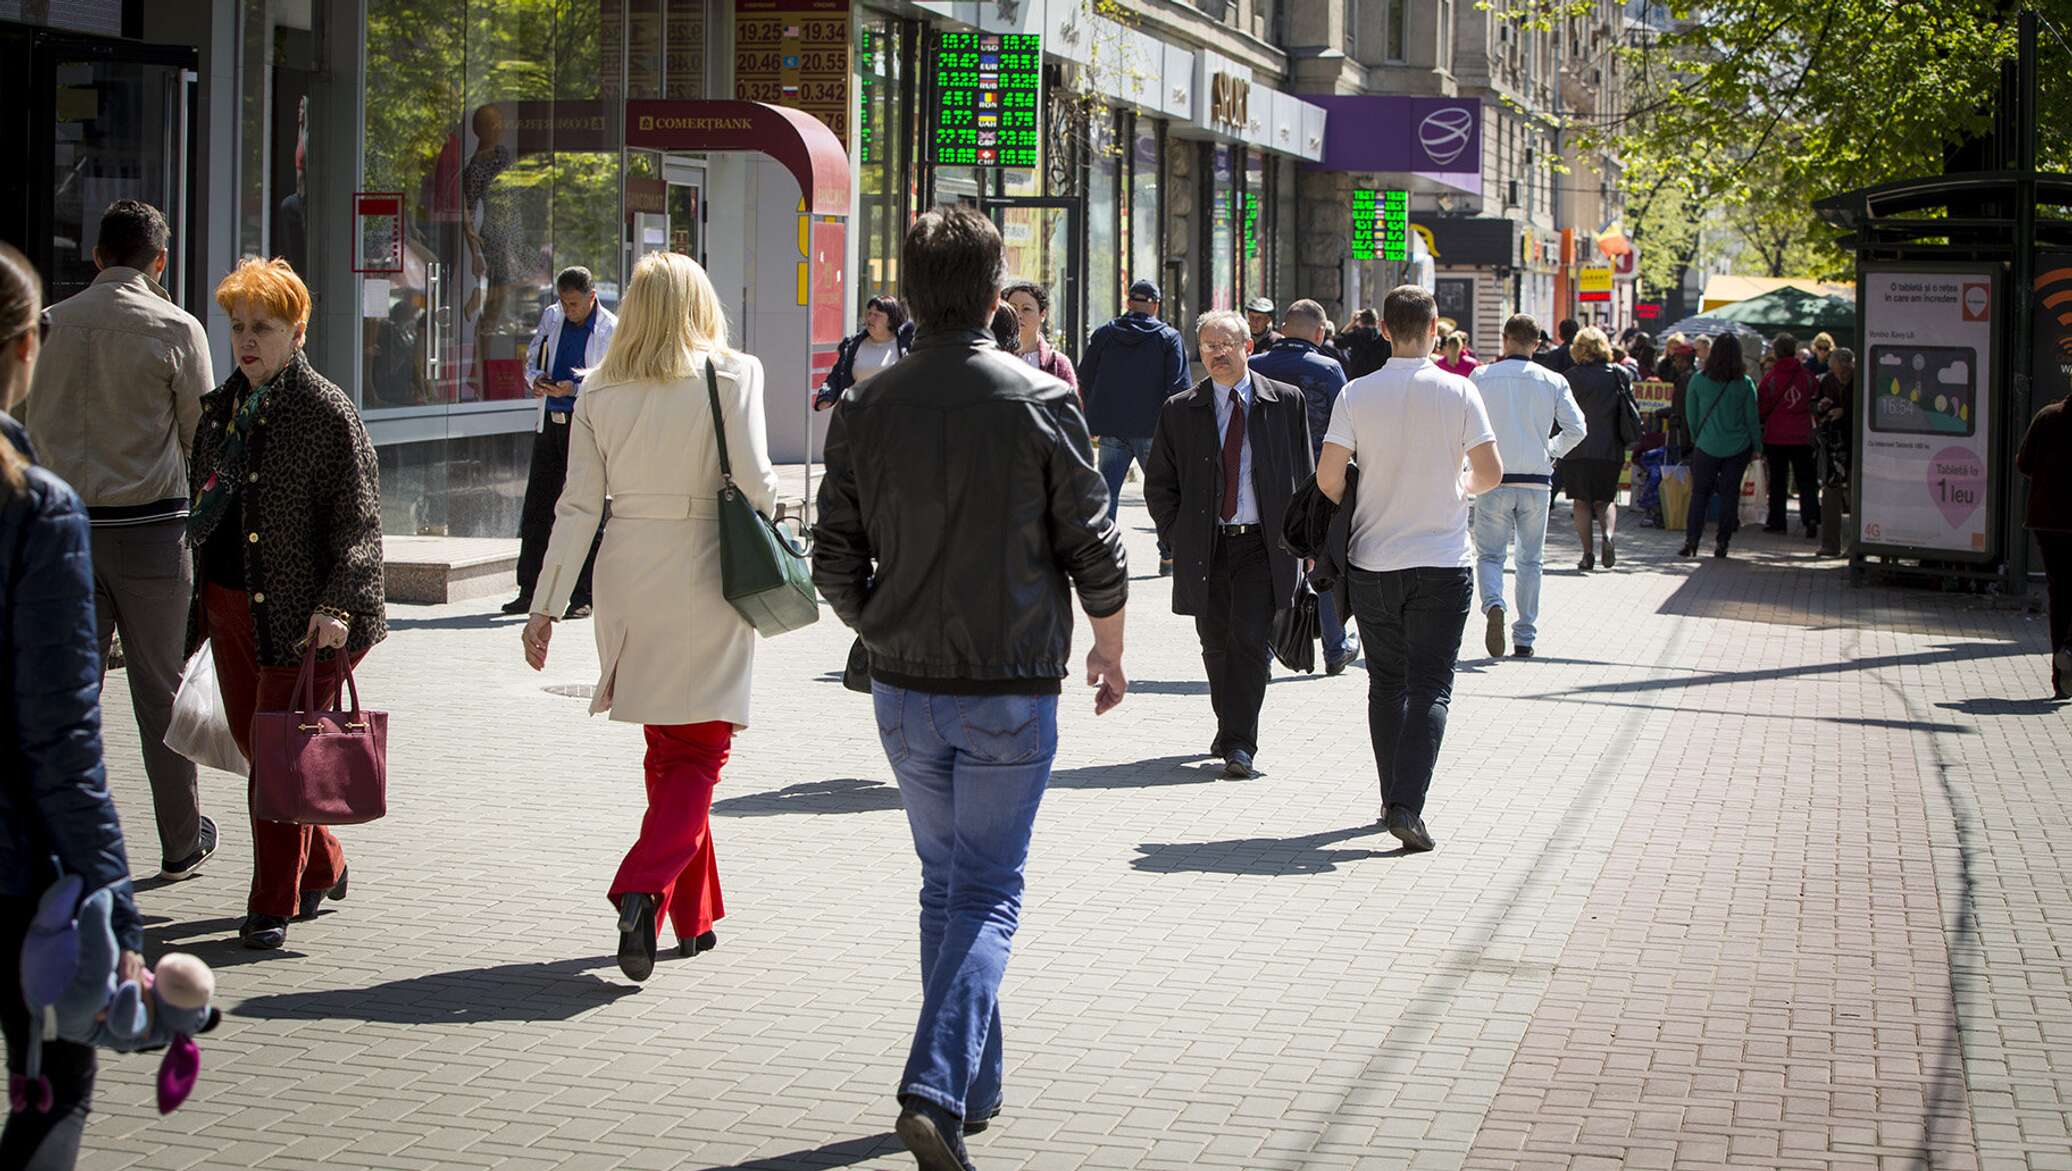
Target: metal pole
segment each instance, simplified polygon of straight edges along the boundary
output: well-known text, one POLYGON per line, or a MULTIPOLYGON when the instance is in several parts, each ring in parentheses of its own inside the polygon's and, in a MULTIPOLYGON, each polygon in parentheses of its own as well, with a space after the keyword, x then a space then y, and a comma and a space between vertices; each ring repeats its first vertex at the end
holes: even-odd
POLYGON ((2026 9, 2019 15, 2015 129, 2016 161, 2015 206, 2016 236, 2012 270, 2013 352, 2010 356, 2007 422, 2000 447, 2005 464, 2003 500, 2007 571, 2011 590, 2017 597, 2025 597, 2029 588, 2029 539, 2014 499, 2022 478, 2014 468, 2014 456, 2032 415, 2034 284, 2036 262, 2037 156, 2038 97, 2036 68, 2037 14, 2026 9))

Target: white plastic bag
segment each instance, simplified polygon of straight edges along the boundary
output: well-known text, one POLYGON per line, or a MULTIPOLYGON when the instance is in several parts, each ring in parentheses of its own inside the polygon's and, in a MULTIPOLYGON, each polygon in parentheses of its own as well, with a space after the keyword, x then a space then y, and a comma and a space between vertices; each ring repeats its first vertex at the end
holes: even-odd
POLYGON ((237 774, 248 773, 248 764, 232 733, 218 684, 210 645, 206 640, 185 666, 164 740, 165 744, 197 764, 237 774))
POLYGON ((1759 456, 1751 460, 1741 488, 1739 504, 1739 516, 1741 524, 1759 526, 1767 523, 1769 512, 1769 491, 1766 465, 1764 460, 1759 456))

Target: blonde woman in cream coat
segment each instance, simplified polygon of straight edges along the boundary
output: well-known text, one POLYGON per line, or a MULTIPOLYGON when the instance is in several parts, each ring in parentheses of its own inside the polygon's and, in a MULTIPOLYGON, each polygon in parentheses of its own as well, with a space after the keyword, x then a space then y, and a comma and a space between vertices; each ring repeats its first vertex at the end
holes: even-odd
POLYGON ((723 484, 706 373, 711 363, 735 485, 767 516, 775 505, 778 481, 767 450, 761 363, 728 348, 724 314, 706 272, 686 255, 664 252, 640 260, 620 308, 620 322, 601 366, 587 376, 572 415, 569 470, 524 637, 527 662, 544 668, 555 620, 568 603, 609 496, 612 512, 594 570, 595 631, 602 668, 591 712, 645 725, 648 808, 638 837, 609 888, 620 931, 618 962, 630 980, 646 980, 656 959, 658 923, 669 920, 686 956, 715 946, 714 922, 724 914, 710 828, 710 803, 735 732, 748 724, 756 632, 722 596, 717 498, 723 484))

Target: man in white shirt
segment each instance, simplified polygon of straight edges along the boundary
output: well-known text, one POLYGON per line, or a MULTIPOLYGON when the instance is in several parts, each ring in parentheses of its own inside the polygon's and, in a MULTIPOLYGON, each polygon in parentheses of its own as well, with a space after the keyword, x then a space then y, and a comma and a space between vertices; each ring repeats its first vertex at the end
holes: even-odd
POLYGON ((1352 605, 1363 637, 1370 679, 1369 723, 1383 799, 1381 823, 1411 851, 1434 848, 1421 816, 1448 715, 1455 663, 1473 593, 1467 498, 1499 485, 1503 469, 1482 399, 1470 381, 1439 369, 1430 358, 1439 324, 1432 293, 1406 284, 1388 294, 1382 312, 1393 355, 1381 369, 1348 383, 1334 408, 1317 471, 1318 488, 1333 500, 1352 508, 1348 554, 1352 605), (1345 498, 1348 464, 1356 459, 1367 468, 1350 503, 1345 498))
POLYGON ((1511 628, 1514 657, 1533 656, 1554 462, 1585 439, 1585 419, 1566 379, 1533 359, 1540 326, 1530 315, 1518 314, 1508 320, 1503 330, 1504 358, 1473 372, 1473 382, 1482 397, 1503 466, 1502 484, 1477 496, 1472 510, 1479 601, 1486 616, 1485 647, 1493 658, 1505 654, 1505 611, 1503 592, 1503 567, 1511 541, 1516 539, 1516 619, 1511 628))

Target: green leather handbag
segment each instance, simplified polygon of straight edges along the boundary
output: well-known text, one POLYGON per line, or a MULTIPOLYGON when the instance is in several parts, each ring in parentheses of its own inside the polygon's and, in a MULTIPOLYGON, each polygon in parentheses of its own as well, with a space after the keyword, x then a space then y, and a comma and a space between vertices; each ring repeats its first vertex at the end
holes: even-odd
POLYGON ((723 593, 728 602, 765 638, 810 625, 820 617, 817 595, 811 581, 808 552, 802 540, 759 512, 736 485, 730 464, 714 364, 707 358, 706 377, 724 486, 717 496, 723 593))

